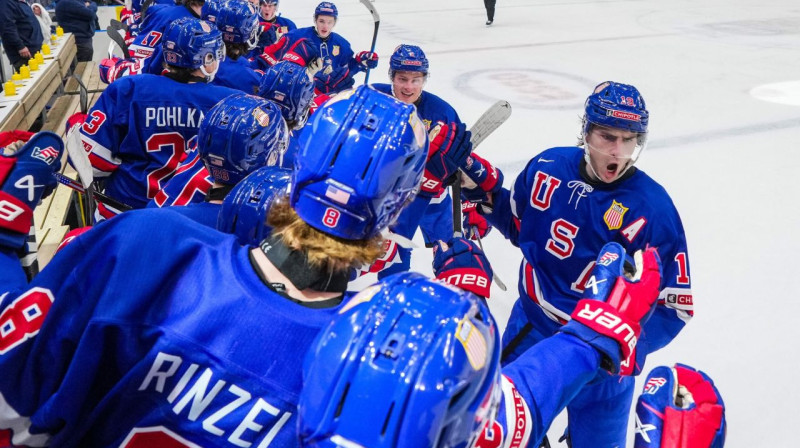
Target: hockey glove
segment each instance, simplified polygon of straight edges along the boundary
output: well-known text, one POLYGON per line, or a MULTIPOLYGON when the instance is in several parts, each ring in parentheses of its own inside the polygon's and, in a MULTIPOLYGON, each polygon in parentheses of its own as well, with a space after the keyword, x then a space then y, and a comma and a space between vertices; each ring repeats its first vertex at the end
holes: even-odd
POLYGON ((122 59, 118 57, 102 59, 98 67, 100 79, 104 83, 109 84, 122 77, 141 73, 143 65, 144 59, 122 59))
POLYGON ((656 367, 650 373, 636 405, 636 432, 634 448, 722 448, 726 437, 725 405, 719 392, 710 378, 703 372, 682 364, 677 364, 672 368, 665 366, 656 367))
POLYGON ((88 117, 88 114, 81 112, 76 112, 67 118, 65 125, 66 130, 65 135, 67 135, 72 127, 76 125, 82 126, 88 117))
POLYGON ((320 56, 318 50, 305 38, 301 38, 289 47, 280 60, 288 60, 304 67, 308 66, 308 63, 320 56))
POLYGON ((473 242, 463 238, 453 238, 447 243, 439 241, 433 247, 434 252, 433 267, 436 278, 450 284, 483 297, 490 297, 490 287, 493 276, 493 271, 483 251, 473 242))
POLYGON ((563 332, 573 334, 591 345, 607 357, 602 368, 621 375, 631 375, 634 371, 636 345, 643 325, 655 309, 659 292, 661 273, 660 260, 655 248, 648 248, 644 252, 638 251, 634 255, 634 266, 626 266, 626 251, 619 243, 608 243, 601 250, 585 290, 585 298, 579 301, 571 315, 571 321, 562 327, 563 332), (628 273, 635 267, 633 274, 628 273))
POLYGON ((487 235, 492 228, 491 224, 477 210, 478 205, 476 203, 468 202, 462 202, 462 215, 464 234, 469 236, 469 238, 473 240, 482 239, 487 235))
POLYGON ((60 169, 64 144, 59 136, 51 132, 41 132, 32 136, 16 132, 0 133, 0 146, 2 153, 0 157, 0 246, 15 249, 19 249, 25 244, 33 217, 33 210, 42 198, 50 194, 58 184, 53 174, 60 169))
POLYGON ((462 180, 462 195, 472 202, 490 202, 490 196, 494 193, 498 192, 502 187, 503 181, 503 176, 502 172, 493 166, 486 160, 472 153, 461 167, 463 173, 462 180))
POLYGON ((471 139, 471 132, 467 130, 465 124, 452 122, 445 125, 438 125, 429 132, 429 149, 420 194, 428 196, 438 194, 443 187, 447 186, 459 167, 464 164, 472 149, 471 139))
POLYGON ((314 81, 316 94, 333 94, 350 88, 354 85, 355 81, 349 68, 345 65, 335 69, 329 70, 325 70, 316 74, 314 81))
POLYGON ((377 53, 368 51, 362 51, 355 55, 355 59, 359 66, 361 70, 372 69, 376 68, 378 64, 378 57, 377 53))
POLYGON ((308 62, 306 66, 306 71, 308 76, 310 80, 314 81, 314 76, 323 68, 324 61, 321 57, 317 57, 308 62))

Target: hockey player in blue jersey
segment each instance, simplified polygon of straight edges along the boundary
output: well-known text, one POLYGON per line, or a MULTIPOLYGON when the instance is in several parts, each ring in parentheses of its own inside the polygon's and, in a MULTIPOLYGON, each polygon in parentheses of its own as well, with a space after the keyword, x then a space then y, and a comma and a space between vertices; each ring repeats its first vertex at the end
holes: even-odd
MULTIPOLYGON (((297 403, 302 385, 302 357, 318 332, 339 311, 350 269, 373 260, 380 251, 382 232, 416 191, 425 162, 427 137, 413 107, 364 86, 324 105, 301 136, 301 152, 294 167, 291 194, 271 207, 269 219, 274 231, 259 247, 241 247, 234 238, 164 210, 135 210, 98 225, 62 249, 30 285, 26 285, 18 262, 7 253, 25 242, 27 232, 0 219, 0 284, 6 292, 0 300, 3 330, 0 334, 0 401, 3 411, 0 424, 12 445, 77 447, 138 446, 296 446, 297 403)), ((28 218, 43 192, 42 184, 52 189, 61 146, 57 136, 45 133, 6 163, 0 181, 3 201, 13 202, 28 218), (22 181, 31 175, 30 194, 22 181)))
MULTIPOLYGON (((537 447, 551 421, 584 386, 605 371, 618 371, 631 342, 635 346, 640 323, 646 321, 658 297, 659 263, 655 249, 637 253, 632 280, 625 275, 626 254, 621 246, 611 242, 598 253, 598 263, 604 264, 593 276, 602 287, 595 292, 588 291, 573 319, 561 331, 524 352, 501 369, 499 331, 484 300, 410 273, 395 275, 355 296, 320 334, 307 356, 300 404, 300 436, 305 446, 423 447, 537 447), (614 321, 615 325, 608 328, 595 320, 599 315, 602 322, 614 321)), ((461 238, 444 251, 451 265, 478 266, 469 258, 485 259, 473 242, 461 238)), ((489 269, 486 290, 492 277, 489 269)))
POLYGON ((249 56, 256 57, 263 53, 264 48, 276 43, 281 37, 290 31, 297 29, 296 24, 291 20, 278 14, 279 0, 261 0, 258 2, 260 11, 259 18, 260 18, 261 34, 257 46, 249 56))
POLYGON ((693 315, 691 285, 686 240, 679 215, 666 190, 633 165, 646 145, 649 116, 643 98, 635 87, 614 82, 604 82, 586 99, 580 147, 549 148, 532 159, 516 180, 511 190, 502 187, 502 174, 487 161, 473 154, 463 169, 470 182, 463 191, 470 198, 483 204, 479 207, 490 223, 523 252, 524 257, 520 268, 519 293, 503 338, 504 362, 511 362, 524 350, 558 331, 569 320, 577 302, 587 290, 598 287, 591 280, 597 251, 607 240, 619 243, 630 253, 649 246, 657 248, 664 264, 664 276, 655 313, 644 328, 641 340, 635 352, 623 361, 622 376, 609 376, 586 387, 568 406, 569 419, 568 434, 574 448, 624 446, 634 383, 632 375, 641 371, 647 354, 663 347, 673 339, 693 315))
POLYGON ((271 101, 281 107, 283 116, 291 130, 295 131, 299 130, 306 124, 312 104, 314 93, 313 83, 308 76, 306 68, 290 61, 280 61, 265 72, 259 87, 258 95, 271 101))
POLYGON ((222 33, 226 51, 226 58, 222 63, 212 83, 218 85, 237 89, 249 94, 257 94, 263 72, 254 70, 245 55, 257 45, 260 29, 257 12, 254 6, 244 0, 226 0, 222 1, 212 0, 205 3, 203 7, 202 18, 215 24, 222 33))
MULTIPOLYGON (((401 44, 394 51, 390 59, 389 77, 392 84, 374 84, 375 89, 391 95, 408 104, 414 104, 428 131, 436 127, 451 123, 460 125, 461 121, 454 108, 438 96, 423 90, 429 73, 429 61, 421 48, 415 45, 401 44)), ((427 247, 431 247, 438 240, 448 241, 453 235, 452 200, 442 182, 444 180, 426 170, 420 193, 415 200, 400 216, 391 231, 411 240, 419 226, 427 247)), ((399 248, 398 261, 378 274, 381 278, 396 272, 407 271, 410 267, 411 250, 407 248, 399 248)))
POLYGON ((147 206, 152 207, 177 206, 170 208, 212 228, 216 226, 218 213, 223 199, 237 183, 250 173, 263 166, 281 166, 288 144, 288 129, 278 106, 260 97, 239 93, 223 99, 209 110, 199 127, 195 150, 188 153, 187 161, 180 166, 174 175, 147 206))
POLYGON ((129 47, 130 57, 124 58, 115 57, 103 59, 98 66, 101 80, 109 85, 122 77, 144 73, 161 74, 164 62, 161 47, 162 38, 172 22, 178 19, 187 17, 200 18, 204 0, 180 0, 178 4, 164 3, 158 3, 148 8, 146 17, 138 30, 133 42, 129 47))
MULTIPOLYGON (((89 113, 81 129, 81 137, 95 172, 95 178, 104 178, 105 194, 134 208, 143 208, 167 182, 185 156, 187 142, 197 135, 197 131, 205 113, 220 100, 239 91, 207 84, 214 76, 224 56, 224 47, 221 34, 211 23, 192 18, 183 18, 172 23, 164 36, 162 44, 169 71, 165 76, 140 75, 123 78, 113 83, 105 90, 89 113)), ((120 212, 100 203, 98 209, 101 218, 107 218, 120 212)))
MULTIPOLYGON (((314 14, 314 26, 297 29, 286 34, 274 44, 266 48, 261 57, 270 65, 275 64, 294 48, 299 41, 306 40, 314 49, 314 54, 322 58, 322 66, 320 71, 314 75, 316 92, 323 94, 333 94, 351 88, 355 82, 353 78, 356 74, 369 68, 377 68, 378 56, 375 52, 363 51, 356 54, 352 50, 349 42, 343 37, 333 31, 338 19, 338 10, 332 2, 322 2, 316 8, 314 14)), ((312 61, 305 59, 303 65, 312 61)))

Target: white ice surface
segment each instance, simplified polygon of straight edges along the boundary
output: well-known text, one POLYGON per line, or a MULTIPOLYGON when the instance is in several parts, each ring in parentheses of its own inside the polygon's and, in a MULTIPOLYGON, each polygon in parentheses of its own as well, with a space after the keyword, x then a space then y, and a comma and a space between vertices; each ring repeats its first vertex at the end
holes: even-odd
MULTIPOLYGON (((488 28, 481 0, 379 0, 375 3, 382 17, 377 46, 381 64, 370 74, 370 82, 387 82, 388 57, 398 43, 421 45, 431 61, 431 76, 426 89, 448 100, 469 124, 497 99, 508 99, 515 110, 510 119, 478 151, 504 169, 507 187, 531 157, 548 147, 575 143, 582 103, 594 85, 608 79, 636 85, 644 95, 651 114, 650 144, 637 164, 667 189, 681 214, 688 238, 696 316, 671 345, 649 357, 647 368, 683 361, 712 375, 727 404, 728 447, 794 447, 800 395, 793 381, 800 353, 800 298, 794 281, 800 279, 796 261, 800 248, 800 200, 793 176, 800 170, 800 105, 797 83, 800 78, 800 4, 795 0, 607 0, 498 0, 495 24, 488 28)), ((502 327, 515 299, 519 252, 494 231, 485 241, 490 261, 509 287, 507 294, 493 288, 491 306, 502 327)), ((355 0, 337 1, 341 16, 335 30, 349 39, 356 51, 370 48, 373 25, 365 7, 355 0)), ((300 26, 309 26, 316 0, 283 0, 279 9, 300 26)), ((412 267, 430 274, 430 253, 418 249, 412 267)), ((566 420, 559 418, 551 431, 551 437, 561 432, 566 420)))

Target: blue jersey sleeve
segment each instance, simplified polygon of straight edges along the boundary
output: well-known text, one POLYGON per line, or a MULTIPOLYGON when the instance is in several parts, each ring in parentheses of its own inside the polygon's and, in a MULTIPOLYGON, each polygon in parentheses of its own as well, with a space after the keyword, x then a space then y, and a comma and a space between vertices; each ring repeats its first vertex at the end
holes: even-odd
POLYGON ((571 335, 559 333, 535 345, 502 369, 501 390, 501 399, 496 420, 488 424, 474 446, 482 448, 519 447, 538 446, 555 418, 585 385, 599 375, 607 375, 599 369, 601 358, 600 354, 586 343, 571 335))

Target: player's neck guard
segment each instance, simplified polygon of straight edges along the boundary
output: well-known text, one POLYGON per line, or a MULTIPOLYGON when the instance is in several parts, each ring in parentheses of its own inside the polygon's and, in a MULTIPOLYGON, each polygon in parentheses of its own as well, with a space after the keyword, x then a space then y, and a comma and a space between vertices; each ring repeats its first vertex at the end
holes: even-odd
POLYGON ((327 292, 345 292, 348 282, 349 276, 347 271, 330 272, 325 268, 310 266, 307 256, 304 252, 294 250, 286 246, 278 236, 270 236, 260 243, 260 248, 267 258, 283 275, 287 277, 298 290, 310 289, 327 292))

